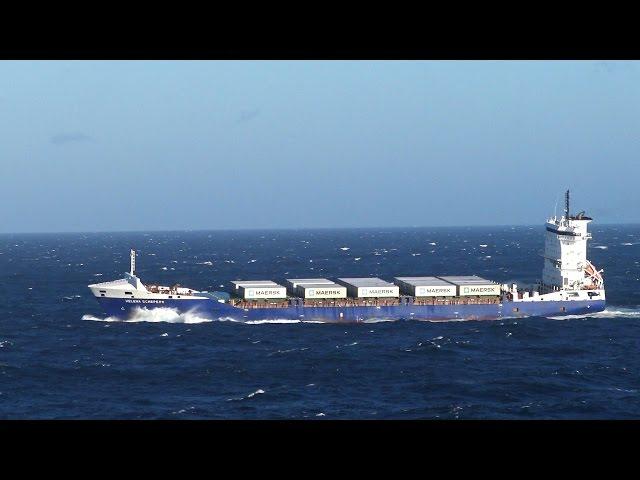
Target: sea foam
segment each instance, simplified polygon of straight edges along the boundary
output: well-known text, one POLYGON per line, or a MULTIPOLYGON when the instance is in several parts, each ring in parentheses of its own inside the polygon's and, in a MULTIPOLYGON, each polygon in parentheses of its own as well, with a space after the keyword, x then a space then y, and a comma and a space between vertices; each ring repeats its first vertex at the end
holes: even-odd
POLYGON ((129 323, 144 322, 156 323, 158 322, 175 323, 194 324, 214 321, 212 319, 201 316, 192 312, 179 313, 177 309, 162 307, 150 309, 142 308, 138 308, 133 311, 130 317, 124 320, 116 317, 108 317, 102 318, 91 315, 83 315, 82 320, 110 322, 131 322, 129 323))

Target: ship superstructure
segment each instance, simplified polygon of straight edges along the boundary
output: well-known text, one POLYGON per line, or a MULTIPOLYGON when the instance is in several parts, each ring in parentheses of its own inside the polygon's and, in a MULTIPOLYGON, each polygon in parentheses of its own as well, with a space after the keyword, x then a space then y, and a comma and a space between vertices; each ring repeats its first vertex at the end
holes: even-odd
POLYGON ((546 226, 544 260, 543 274, 540 291, 545 292, 565 290, 573 291, 587 290, 594 291, 603 290, 603 279, 601 274, 587 258, 587 241, 592 238, 587 228, 592 219, 581 212, 576 215, 570 215, 570 203, 569 190, 565 195, 565 208, 564 215, 559 218, 554 216, 547 221, 546 226))
POLYGON ((426 320, 473 319, 493 319, 509 317, 546 316, 593 313, 605 309, 605 293, 602 273, 587 258, 588 225, 592 220, 582 212, 571 215, 568 191, 566 191, 564 216, 550 218, 546 223, 543 273, 540 283, 531 290, 520 290, 516 284, 502 284, 473 275, 445 276, 430 273, 424 276, 396 277, 388 280, 377 278, 321 278, 285 279, 282 285, 272 280, 235 280, 229 292, 204 292, 177 286, 169 287, 143 284, 135 274, 135 252, 131 250, 131 269, 123 279, 88 286, 108 314, 125 318, 139 308, 169 307, 184 312, 195 310, 215 318, 243 321, 284 319, 306 321, 355 322, 378 320, 422 319, 426 320))

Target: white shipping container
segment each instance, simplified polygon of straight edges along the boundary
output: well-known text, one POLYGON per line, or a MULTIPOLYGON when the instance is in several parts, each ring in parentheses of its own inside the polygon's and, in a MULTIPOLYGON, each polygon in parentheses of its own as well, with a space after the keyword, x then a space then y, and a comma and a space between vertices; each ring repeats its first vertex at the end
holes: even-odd
POLYGON ((447 296, 456 296, 457 287, 455 285, 443 286, 429 286, 425 285, 419 286, 412 286, 410 285, 408 290, 413 296, 418 297, 424 297, 447 296))
POLYGON ((352 297, 368 298, 383 297, 388 298, 399 297, 399 287, 393 284, 376 277, 366 277, 362 278, 339 278, 337 282, 347 287, 348 294, 352 297))
POLYGON ((240 286, 239 289, 240 296, 245 299, 284 299, 287 297, 286 292, 286 288, 276 284, 275 286, 240 286))
POLYGON ((237 291, 241 287, 249 287, 253 286, 257 287, 262 286, 279 286, 278 284, 270 280, 249 280, 245 281, 231 281, 237 291))
POLYGON ((459 285, 459 296, 495 296, 500 295, 501 291, 501 285, 497 284, 476 284, 472 285, 459 285))
POLYGON ((474 275, 472 276, 445 276, 437 277, 446 281, 457 285, 470 284, 487 284, 494 283, 489 280, 474 275))
POLYGON ((355 297, 364 298, 373 298, 378 297, 391 298, 395 298, 399 297, 399 287, 391 284, 388 286, 360 287, 351 287, 349 290, 351 294, 355 297))
POLYGON ((333 285, 336 283, 328 279, 320 278, 308 278, 304 279, 286 279, 286 284, 289 289, 292 293, 297 293, 297 287, 301 285, 321 285, 319 284, 333 285))
POLYGON ((451 296, 455 296, 457 291, 456 286, 448 282, 436 277, 396 277, 394 280, 397 285, 399 285, 403 293, 417 297, 451 296))
POLYGON ((347 288, 343 286, 335 284, 330 284, 326 285, 320 284, 312 284, 310 285, 299 285, 297 290, 299 295, 304 298, 346 298, 347 294, 347 288))

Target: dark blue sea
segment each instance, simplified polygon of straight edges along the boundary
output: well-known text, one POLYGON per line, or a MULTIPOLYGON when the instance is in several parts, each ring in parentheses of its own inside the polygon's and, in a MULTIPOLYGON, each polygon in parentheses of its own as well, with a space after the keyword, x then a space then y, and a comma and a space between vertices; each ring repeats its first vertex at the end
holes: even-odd
POLYGON ((605 312, 586 316, 480 321, 427 322, 414 320, 341 325, 335 324, 275 322, 246 324, 187 315, 147 314, 126 323, 106 318, 85 285, 121 277, 128 268, 130 247, 138 249, 138 274, 145 282, 176 283, 202 290, 228 289, 230 279, 322 276, 479 275, 501 282, 534 285, 542 270, 543 227, 437 228, 55 234, 4 234, 0 238, 0 419, 623 419, 640 418, 640 226, 595 226, 588 257, 604 272, 608 306, 605 312))

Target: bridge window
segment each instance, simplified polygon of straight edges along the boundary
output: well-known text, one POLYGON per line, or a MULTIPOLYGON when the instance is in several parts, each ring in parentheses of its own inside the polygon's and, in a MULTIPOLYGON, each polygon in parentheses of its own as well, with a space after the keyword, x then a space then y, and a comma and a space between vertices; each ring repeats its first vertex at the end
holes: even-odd
POLYGON ((125 294, 132 295, 134 294, 131 292, 126 292, 125 290, 125 294))

